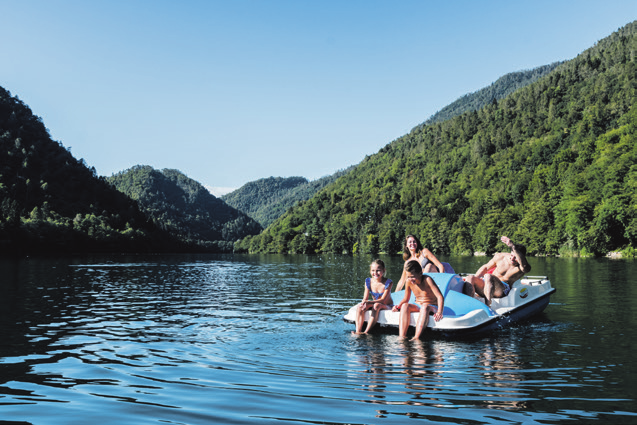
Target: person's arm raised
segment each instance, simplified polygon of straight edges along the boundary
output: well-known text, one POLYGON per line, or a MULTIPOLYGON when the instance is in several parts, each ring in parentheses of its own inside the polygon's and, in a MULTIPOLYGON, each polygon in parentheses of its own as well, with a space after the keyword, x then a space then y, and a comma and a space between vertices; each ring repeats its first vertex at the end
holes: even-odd
POLYGON ((502 236, 501 240, 511 249, 511 251, 515 256, 520 266, 520 270, 524 273, 528 273, 531 269, 530 265, 526 259, 526 256, 519 251, 514 243, 506 236, 502 236))

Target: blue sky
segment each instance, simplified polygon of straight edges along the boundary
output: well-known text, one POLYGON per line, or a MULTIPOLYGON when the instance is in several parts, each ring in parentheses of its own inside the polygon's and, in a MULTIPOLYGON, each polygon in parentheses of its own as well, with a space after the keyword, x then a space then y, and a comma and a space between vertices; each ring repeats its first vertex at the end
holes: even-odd
POLYGON ((0 58, 0 85, 25 102, 49 129, 50 135, 106 177, 137 164, 177 169, 220 194, 221 188, 237 188, 250 181, 271 176, 303 176, 313 180, 358 163, 462 95, 487 86, 505 74, 572 58, 637 17, 637 0, 434 1, 368 0, 229 0, 225 1, 111 0, 0 0, 0 58))

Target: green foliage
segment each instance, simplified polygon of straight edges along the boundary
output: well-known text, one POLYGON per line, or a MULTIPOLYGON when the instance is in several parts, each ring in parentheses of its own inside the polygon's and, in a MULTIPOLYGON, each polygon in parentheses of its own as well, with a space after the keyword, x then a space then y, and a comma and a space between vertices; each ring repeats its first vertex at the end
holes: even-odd
POLYGON ((447 120, 417 127, 408 134, 392 142, 306 201, 291 208, 260 235, 244 239, 235 244, 235 249, 252 252, 308 253, 321 252, 374 252, 398 253, 405 233, 417 233, 425 245, 435 252, 464 254, 476 251, 492 252, 498 248, 498 236, 505 234, 526 244, 531 255, 602 255, 609 251, 637 246, 637 73, 637 22, 633 22, 570 61, 555 66, 551 72, 506 97, 447 120))
POLYGON ((114 187, 138 202, 142 209, 153 221, 156 225, 184 243, 213 250, 232 250, 232 242, 250 235, 258 234, 262 229, 258 223, 243 213, 231 207, 211 194, 199 183, 189 178, 177 170, 167 169, 159 171, 149 166, 139 165, 112 176, 108 180, 114 187))
POLYGON ((0 252, 12 254, 46 252, 120 251, 140 251, 159 250, 177 246, 169 236, 150 223, 134 201, 112 188, 104 179, 97 176, 94 168, 89 168, 82 159, 77 160, 59 143, 52 140, 41 120, 22 102, 0 87, 0 252))
POLYGON ((240 188, 221 197, 227 204, 245 213, 257 221, 265 228, 271 224, 291 207, 297 203, 309 199, 320 190, 348 172, 349 169, 309 182, 305 177, 292 177, 286 178, 276 177, 270 177, 247 183, 240 188))
POLYGON ((631 246, 630 246, 621 251, 621 254, 622 258, 637 258, 637 250, 631 246))
POLYGON ((470 111, 476 111, 495 100, 503 99, 517 90, 530 84, 545 76, 557 67, 562 62, 557 62, 552 64, 542 66, 529 70, 510 73, 501 77, 489 86, 472 93, 465 95, 438 111, 417 128, 421 128, 426 125, 444 121, 470 111))

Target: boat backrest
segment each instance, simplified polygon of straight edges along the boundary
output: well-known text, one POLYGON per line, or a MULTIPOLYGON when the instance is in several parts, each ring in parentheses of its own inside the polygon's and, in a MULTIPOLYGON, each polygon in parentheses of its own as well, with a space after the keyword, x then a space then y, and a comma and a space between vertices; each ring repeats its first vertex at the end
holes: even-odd
POLYGON ((490 316, 494 316, 497 314, 482 302, 474 298, 452 290, 445 299, 445 305, 444 314, 448 316, 462 316, 474 310, 483 310, 490 316))
POLYGON ((456 274, 450 273, 430 273, 429 275, 434 281, 437 285, 444 297, 446 297, 449 291, 463 292, 464 282, 460 276, 456 274))
MULTIPOLYGON (((459 275, 451 273, 430 273, 429 275, 434 281, 442 293, 443 297, 447 297, 449 291, 453 291, 463 293, 464 282, 459 275)), ((404 290, 392 293, 392 299, 395 305, 399 303, 404 295, 404 290)), ((412 292, 409 303, 415 303, 415 298, 412 292)))
MULTIPOLYGON (((432 273, 428 274, 434 281, 445 298, 445 305, 444 314, 450 316, 460 316, 477 309, 485 310, 491 316, 496 314, 483 303, 476 299, 463 294, 464 282, 460 275, 449 273, 432 273)), ((394 304, 398 304, 404 296, 404 290, 392 293, 392 297, 394 304)), ((415 298, 412 291, 409 303, 415 303, 415 298)))
POLYGON ((444 273, 448 273, 455 274, 455 272, 453 268, 449 263, 443 262, 442 263, 442 264, 444 268, 444 273))

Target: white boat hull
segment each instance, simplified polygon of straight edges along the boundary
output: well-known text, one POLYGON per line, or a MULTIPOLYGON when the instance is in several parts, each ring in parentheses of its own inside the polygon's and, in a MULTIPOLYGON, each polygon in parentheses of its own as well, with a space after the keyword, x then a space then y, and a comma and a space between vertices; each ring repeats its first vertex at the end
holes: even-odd
MULTIPOLYGON (((546 277, 526 277, 513 283, 510 293, 506 297, 493 299, 491 308, 487 307, 481 298, 472 298, 462 293, 464 283, 459 275, 442 273, 431 273, 432 277, 445 297, 445 307, 442 320, 436 322, 432 317, 428 322, 428 329, 438 334, 449 336, 472 335, 485 333, 509 324, 529 318, 543 311, 549 303, 550 295, 556 291, 546 277)), ((394 312, 390 310, 383 310, 379 312, 378 324, 374 329, 397 332, 399 324, 399 312, 394 312)), ((342 319, 349 323, 355 323, 357 306, 355 304, 342 319)), ((391 295, 395 303, 399 302, 405 294, 401 291, 391 295)), ((410 328, 415 329, 418 313, 411 313, 410 328)), ((371 311, 365 312, 365 321, 369 320, 371 311)))

